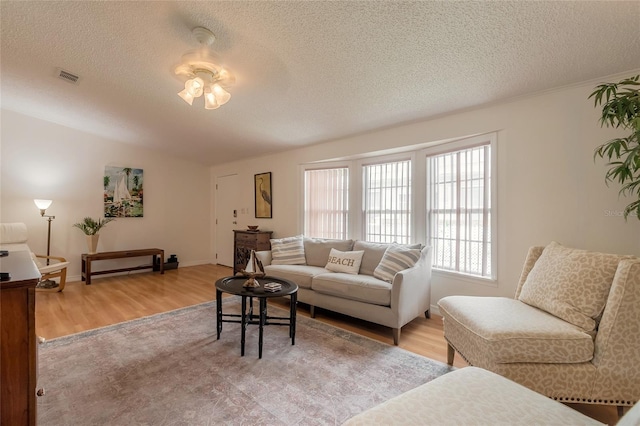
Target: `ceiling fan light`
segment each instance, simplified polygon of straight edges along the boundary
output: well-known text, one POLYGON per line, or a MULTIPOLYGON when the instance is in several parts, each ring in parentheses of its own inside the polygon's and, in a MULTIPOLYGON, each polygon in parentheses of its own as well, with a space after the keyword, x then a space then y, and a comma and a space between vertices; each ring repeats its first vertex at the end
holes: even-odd
POLYGON ((192 96, 197 97, 201 96, 203 94, 204 82, 201 77, 195 77, 195 78, 188 80, 185 84, 185 88, 192 96))
POLYGON ((231 96, 230 93, 225 90, 218 84, 214 84, 212 87, 213 93, 214 94, 218 104, 222 105, 228 102, 229 101, 231 96))
POLYGON ((220 104, 218 103, 214 94, 209 86, 208 85, 205 89, 204 99, 205 101, 205 109, 215 109, 219 108, 220 104))
POLYGON ((194 97, 186 88, 177 94, 184 100, 184 101, 190 105, 192 105, 194 98, 194 97))
POLYGON ((231 95, 220 86, 229 87, 235 83, 235 77, 226 69, 221 66, 220 58, 209 49, 215 40, 215 34, 203 27, 198 27, 193 30, 193 34, 200 43, 200 47, 189 51, 182 55, 181 62, 174 69, 175 74, 186 79, 183 90, 177 94, 191 106, 194 99, 205 94, 205 109, 215 109, 229 101, 231 95))

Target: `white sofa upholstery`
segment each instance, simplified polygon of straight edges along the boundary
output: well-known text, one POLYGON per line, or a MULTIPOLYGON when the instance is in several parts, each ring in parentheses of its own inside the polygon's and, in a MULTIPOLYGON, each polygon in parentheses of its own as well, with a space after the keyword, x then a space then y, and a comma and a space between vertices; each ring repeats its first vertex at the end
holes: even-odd
MULTIPOLYGON (((466 367, 449 373, 382 403, 353 417, 345 422, 344 426, 375 425, 507 425, 511 426, 522 425, 599 425, 603 424, 566 406, 492 372, 476 367, 466 367)), ((638 409, 634 408, 633 412, 627 413, 620 424, 637 424, 638 416, 638 409)))
MULTIPOLYGON (((315 317, 315 306, 393 328, 393 338, 396 345, 399 341, 401 327, 422 314, 429 317, 431 285, 431 262, 430 247, 421 248, 420 258, 414 266, 396 273, 391 284, 372 276, 390 244, 371 243, 363 241, 343 240, 328 240, 304 238, 304 246, 306 265, 272 265, 270 251, 256 252, 258 259, 262 262, 267 275, 283 278, 293 281, 299 286, 298 301, 310 305, 311 315, 315 317), (358 275, 330 271, 325 269, 331 248, 343 251, 364 251, 358 275)), ((411 247, 420 248, 419 244, 411 247)))

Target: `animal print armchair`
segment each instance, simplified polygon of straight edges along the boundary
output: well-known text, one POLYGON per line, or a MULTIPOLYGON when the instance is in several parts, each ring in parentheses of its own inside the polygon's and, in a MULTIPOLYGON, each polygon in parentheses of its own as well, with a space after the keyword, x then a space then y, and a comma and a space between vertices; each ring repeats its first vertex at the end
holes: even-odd
POLYGON ((532 247, 529 251, 514 298, 451 296, 441 299, 438 304, 444 319, 444 335, 449 344, 448 361, 451 365, 456 351, 470 364, 495 372, 558 401, 615 405, 619 407, 630 406, 640 399, 640 258, 578 250, 552 243, 546 247, 532 247))

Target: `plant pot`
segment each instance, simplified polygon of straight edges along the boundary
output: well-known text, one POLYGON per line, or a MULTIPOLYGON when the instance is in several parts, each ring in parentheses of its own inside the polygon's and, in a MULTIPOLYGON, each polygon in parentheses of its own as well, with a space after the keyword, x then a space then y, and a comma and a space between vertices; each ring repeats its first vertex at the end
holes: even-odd
POLYGON ((88 235, 86 236, 87 240, 88 252, 89 254, 93 254, 97 252, 97 246, 99 237, 99 233, 94 235, 88 235))

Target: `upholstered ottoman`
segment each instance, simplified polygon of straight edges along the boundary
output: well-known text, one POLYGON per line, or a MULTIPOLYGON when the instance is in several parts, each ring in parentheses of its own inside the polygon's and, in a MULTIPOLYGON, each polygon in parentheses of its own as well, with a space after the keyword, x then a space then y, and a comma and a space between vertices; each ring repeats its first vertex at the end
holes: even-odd
POLYGON ((343 424, 348 426, 363 425, 527 425, 601 425, 603 424, 566 406, 492 372, 475 367, 466 367, 444 375, 434 380, 398 396, 355 416, 343 424))

